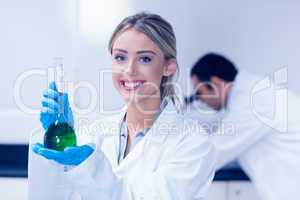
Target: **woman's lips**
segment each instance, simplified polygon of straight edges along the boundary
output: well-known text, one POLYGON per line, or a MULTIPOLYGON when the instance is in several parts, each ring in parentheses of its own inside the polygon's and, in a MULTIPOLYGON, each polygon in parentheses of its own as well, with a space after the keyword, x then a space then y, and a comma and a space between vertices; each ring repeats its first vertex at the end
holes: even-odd
POLYGON ((125 88, 125 90, 130 91, 136 90, 138 88, 147 81, 143 80, 137 80, 131 81, 125 80, 121 80, 120 82, 121 86, 125 88))

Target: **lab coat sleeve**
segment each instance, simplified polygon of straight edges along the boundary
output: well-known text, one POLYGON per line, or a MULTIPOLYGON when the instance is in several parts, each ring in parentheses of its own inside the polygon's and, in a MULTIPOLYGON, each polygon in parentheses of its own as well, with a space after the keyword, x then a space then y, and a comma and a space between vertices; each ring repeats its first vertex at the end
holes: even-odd
MULTIPOLYGON (((234 102, 232 106, 226 110, 227 113, 223 119, 218 121, 218 129, 214 133, 210 135, 210 139, 215 145, 217 153, 217 164, 216 166, 218 170, 230 162, 236 159, 246 150, 272 132, 272 128, 266 124, 256 115, 247 98, 243 99, 244 98, 239 99, 239 97, 232 97, 234 102)), ((260 110, 262 110, 266 113, 271 113, 269 105, 260 104, 260 110)))
POLYGON ((67 179, 74 188, 80 194, 83 199, 93 200, 99 199, 104 200, 108 199, 112 200, 117 198, 112 197, 118 193, 119 193, 119 190, 122 185, 122 180, 117 177, 113 172, 110 163, 102 151, 97 148, 96 149, 91 156, 87 158, 84 162, 69 171, 65 172, 67 179))
POLYGON ((182 200, 203 199, 210 185, 214 175, 215 153, 213 145, 209 143, 206 136, 186 134, 186 137, 179 142, 175 146, 169 154, 155 170, 150 173, 146 170, 142 177, 129 181, 124 178, 117 177, 113 171, 109 161, 101 150, 97 150, 85 161, 80 165, 67 173, 68 178, 81 194, 84 199, 100 199, 119 200, 144 199, 155 200, 159 199, 166 200, 173 200, 177 199, 182 200))

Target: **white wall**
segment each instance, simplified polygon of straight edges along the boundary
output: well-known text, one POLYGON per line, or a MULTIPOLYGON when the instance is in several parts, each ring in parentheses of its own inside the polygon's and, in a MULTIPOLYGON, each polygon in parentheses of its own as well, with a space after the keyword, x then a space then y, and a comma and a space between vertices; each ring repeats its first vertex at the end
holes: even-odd
MULTIPOLYGON (((281 67, 287 66, 289 70, 289 87, 299 93, 300 89, 297 77, 300 72, 298 57, 300 50, 300 28, 299 24, 300 16, 299 10, 300 2, 295 0, 277 1, 266 0, 262 1, 218 1, 214 0, 190 1, 130 0, 125 1, 71 0, 52 0, 44 1, 32 0, 22 1, 13 0, 3 2, 0 8, 0 23, 2 27, 0 34, 0 50, 2 57, 0 61, 2 72, 0 83, 1 98, 0 103, 0 132, 0 142, 27 142, 27 136, 31 129, 39 127, 38 114, 23 113, 15 103, 13 90, 14 84, 22 72, 27 71, 33 68, 46 69, 54 56, 64 56, 68 80, 87 80, 97 88, 97 112, 102 102, 107 109, 119 107, 122 101, 114 90, 109 76, 105 78, 104 84, 99 82, 100 70, 109 68, 110 60, 107 50, 107 44, 110 34, 115 26, 123 17, 138 11, 148 11, 160 14, 172 23, 176 32, 178 44, 178 58, 181 69, 180 82, 185 93, 189 93, 189 69, 198 57, 209 51, 216 51, 224 54, 233 60, 240 69, 246 69, 257 73, 268 74, 281 67), (27 124, 15 127, 10 135, 6 134, 14 122, 21 124, 27 124), (11 113, 10 118, 6 117, 6 112, 11 113)), ((24 82, 20 95, 26 105, 38 110, 40 105, 41 93, 46 86, 46 77, 34 76, 24 82)), ((76 94, 80 106, 88 105, 90 98, 86 90, 82 90, 76 94)))
MULTIPOLYGON (((0 12, 0 22, 1 26, 0 37, 0 54, 2 55, 0 61, 1 70, 0 89, 1 93, 0 104, 0 143, 25 143, 28 139, 27 135, 33 129, 39 126, 37 115, 25 113, 16 106, 14 92, 15 83, 23 72, 27 72, 36 69, 45 69, 51 62, 52 57, 59 56, 65 56, 66 62, 70 63, 73 52, 72 44, 73 36, 74 19, 76 19, 75 12, 75 5, 71 4, 72 1, 50 0, 46 1, 30 0, 25 1, 13 0, 9 1, 1 1, 0 12)), ((18 98, 29 108, 38 109, 40 105, 41 94, 46 85, 46 78, 43 76, 34 76, 30 77, 23 82, 18 98)))
POLYGON ((28 198, 28 183, 27 179, 23 178, 0 178, 0 189, 1 187, 0 194, 0 199, 5 200, 27 200, 28 198))
MULTIPOLYGON (((300 88, 298 78, 300 62, 298 56, 300 49, 300 42, 299 38, 300 30, 299 22, 300 18, 300 14, 298 11, 300 7, 300 2, 295 0, 279 1, 266 0, 262 1, 240 1, 236 0, 220 1, 215 0, 189 1, 161 1, 157 0, 141 1, 136 0, 135 3, 137 10, 142 10, 147 9, 161 14, 171 21, 176 31, 178 41, 179 61, 183 69, 189 68, 200 56, 207 52, 212 51, 220 52, 231 58, 240 69, 246 69, 258 73, 266 74, 271 72, 275 69, 285 66, 289 67, 289 73, 290 87, 300 93, 300 88)), ((180 79, 182 80, 186 79, 186 76, 180 79)), ((183 85, 187 84, 183 81, 183 85)))
MULTIPOLYGON (((61 55, 69 59, 72 52, 72 22, 74 17, 69 9, 69 2, 57 0, 46 1, 30 0, 24 1, 12 0, 3 2, 0 8, 0 22, 1 26, 0 39, 0 51, 2 56, 0 62, 2 71, 0 89, 3 96, 0 100, 0 106, 3 107, 15 108, 13 94, 14 82, 20 73, 33 68, 45 68, 51 61, 52 57, 61 55)), ((36 85, 46 81, 41 77, 33 77, 24 83, 24 89, 22 95, 26 104, 30 106, 37 106, 39 103, 36 98, 40 98, 41 85, 36 85)))

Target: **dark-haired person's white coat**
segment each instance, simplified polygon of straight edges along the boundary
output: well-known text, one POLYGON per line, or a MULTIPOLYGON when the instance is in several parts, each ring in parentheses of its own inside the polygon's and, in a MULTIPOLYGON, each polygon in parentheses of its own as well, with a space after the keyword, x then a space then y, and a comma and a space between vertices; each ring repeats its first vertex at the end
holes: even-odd
POLYGON ((287 89, 284 71, 280 71, 274 75, 266 76, 259 76, 240 70, 228 96, 226 107, 215 114, 211 114, 206 110, 207 118, 204 112, 194 107, 197 104, 191 104, 187 106, 185 116, 191 118, 198 120, 208 130, 212 130, 210 134, 210 139, 215 144, 217 151, 217 168, 219 169, 236 158, 242 168, 250 178, 262 200, 284 200, 282 199, 297 200, 300 198, 300 192, 299 188, 300 182, 300 98, 291 91, 287 89), (211 124, 219 128, 211 127, 211 124))

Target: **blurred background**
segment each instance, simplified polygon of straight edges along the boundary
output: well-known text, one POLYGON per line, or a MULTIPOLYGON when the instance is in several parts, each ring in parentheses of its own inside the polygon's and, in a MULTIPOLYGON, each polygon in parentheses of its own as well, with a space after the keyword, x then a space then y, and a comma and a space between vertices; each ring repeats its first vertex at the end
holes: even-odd
MULTIPOLYGON (((63 57, 64 61, 65 79, 72 82, 82 83, 75 92, 74 105, 83 110, 82 114, 89 120, 94 119, 102 110, 109 111, 120 108, 122 101, 114 89, 109 76, 104 71, 110 69, 110 57, 107 47, 110 35, 117 24, 126 16, 142 11, 146 11, 156 13, 167 19, 173 26, 177 39, 180 74, 178 79, 184 95, 192 93, 189 74, 191 67, 199 57, 208 52, 215 52, 223 54, 233 61, 239 69, 245 69, 254 73, 269 76, 279 69, 288 68, 288 87, 300 95, 300 89, 298 76, 300 72, 299 63, 300 42, 299 38, 300 32, 300 1, 294 0, 279 1, 263 0, 242 1, 234 0, 223 1, 211 0, 186 1, 132 0, 112 0, 108 1, 98 0, 48 0, 44 1, 32 0, 23 1, 19 0, 1 1, 0 9, 0 52, 2 56, 0 60, 1 71, 0 88, 1 93, 0 106, 0 199, 26 199, 27 189, 26 168, 26 147, 31 132, 40 128, 39 117, 40 102, 42 92, 47 86, 47 68, 51 65, 53 57, 63 57)), ((242 199, 258 199, 249 181, 242 174, 239 179, 234 175, 237 170, 215 181, 207 199, 225 200, 242 199)))

